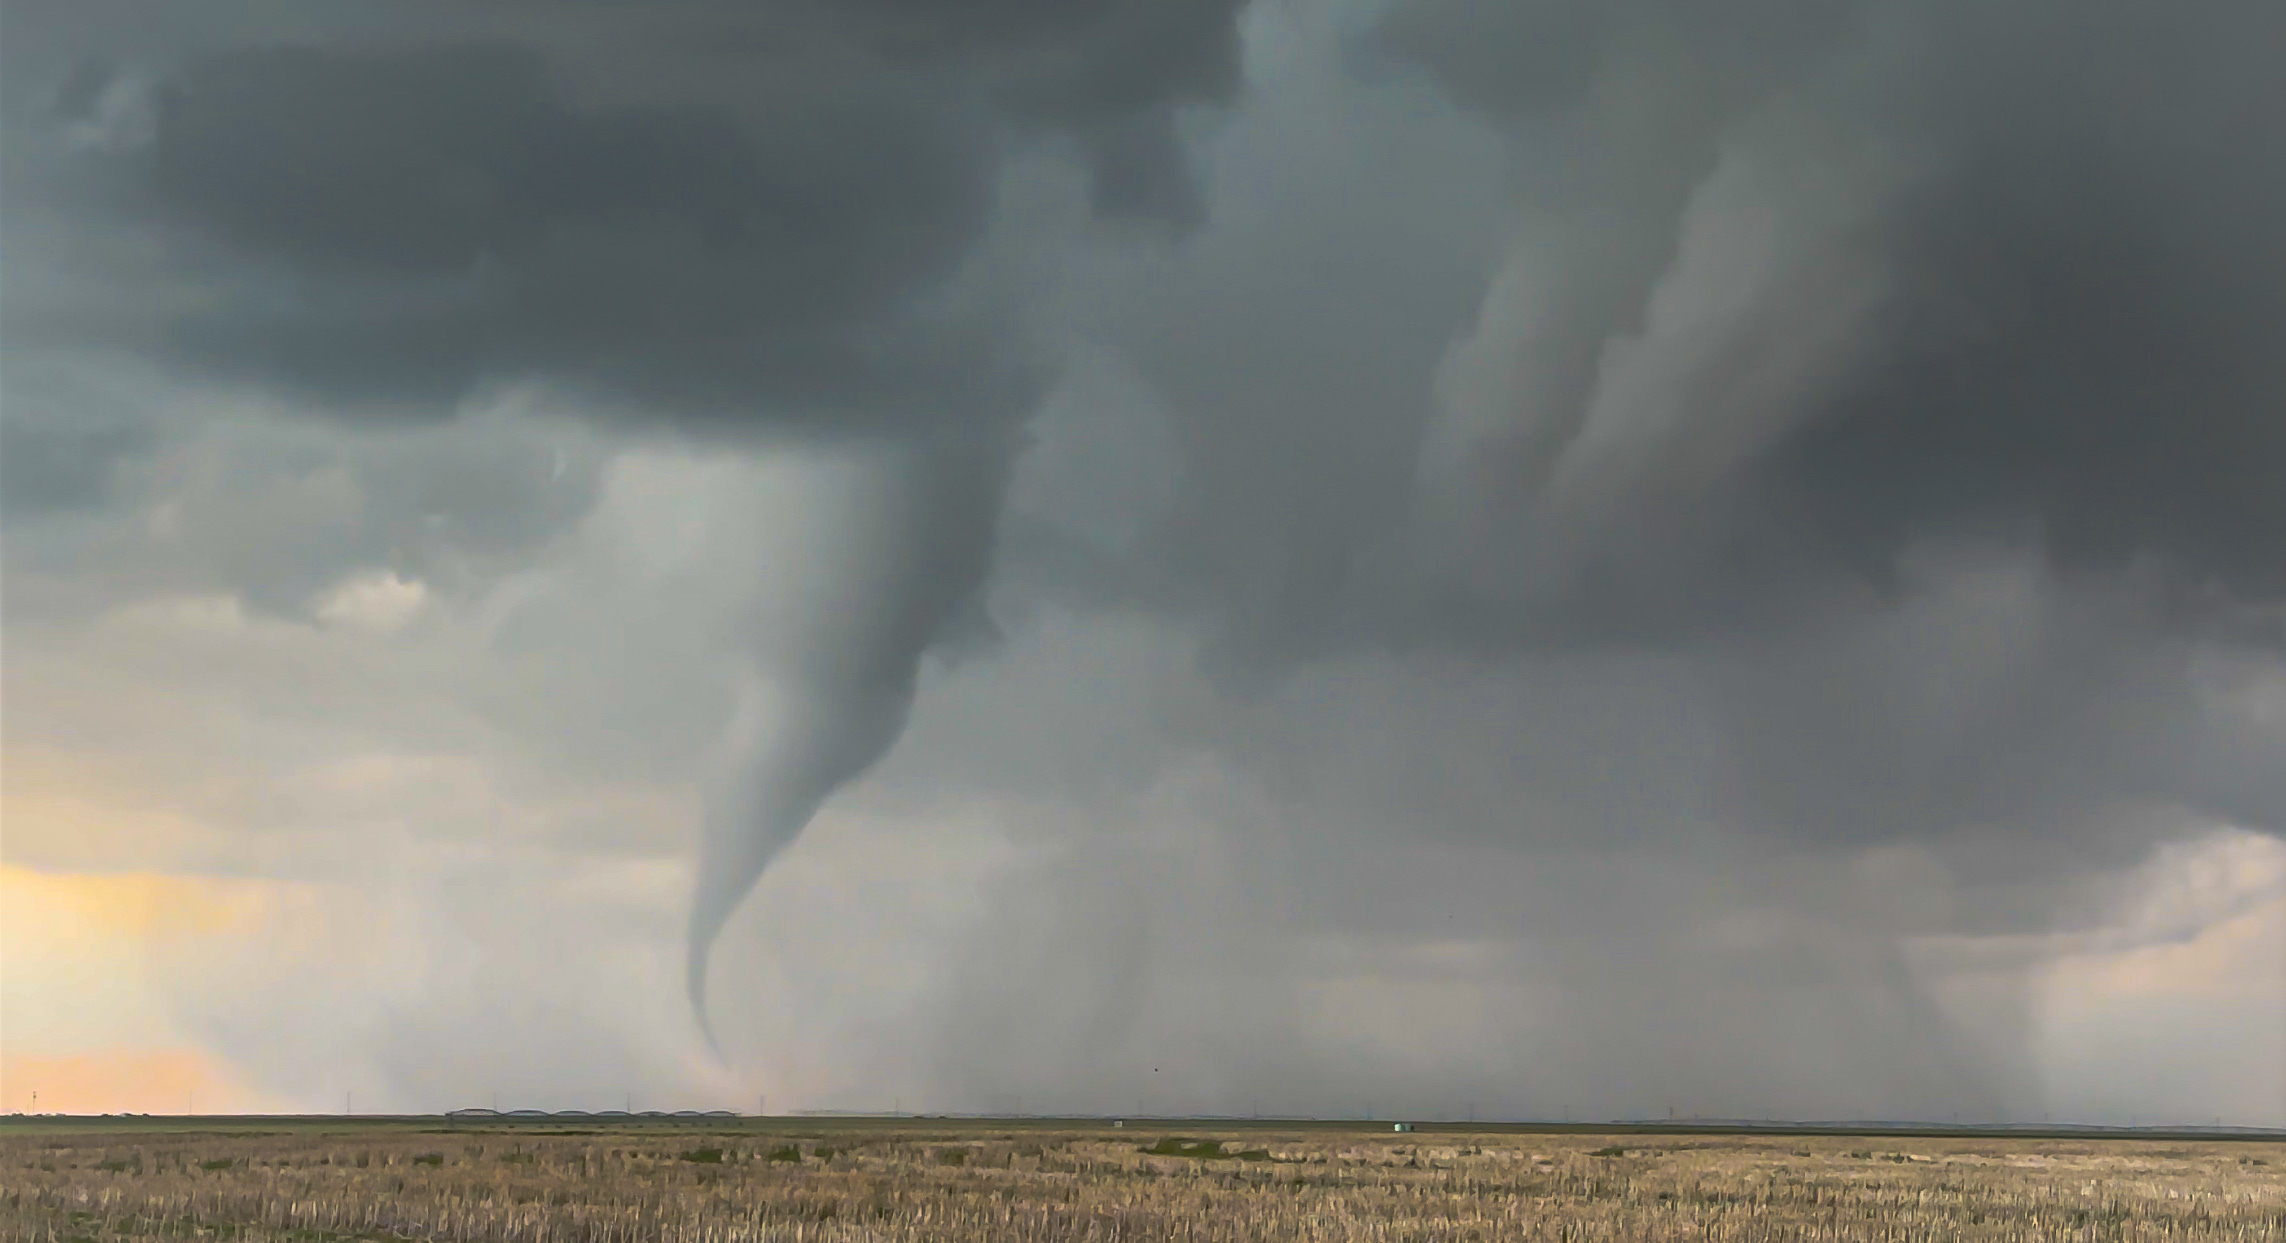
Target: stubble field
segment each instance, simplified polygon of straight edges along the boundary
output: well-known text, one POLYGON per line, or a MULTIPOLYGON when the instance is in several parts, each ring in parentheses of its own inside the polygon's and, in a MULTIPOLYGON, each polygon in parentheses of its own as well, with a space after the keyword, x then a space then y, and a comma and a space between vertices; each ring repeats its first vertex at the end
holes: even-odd
POLYGON ((566 1243, 791 1241, 1340 1240, 2286 1240, 2286 1143, 1470 1133, 1064 1131, 948 1126, 938 1130, 900 1127, 473 1129, 429 1125, 236 1132, 185 1130, 0 1131, 0 1239, 100 1243, 115 1239, 228 1238, 253 1243, 385 1239, 566 1243))

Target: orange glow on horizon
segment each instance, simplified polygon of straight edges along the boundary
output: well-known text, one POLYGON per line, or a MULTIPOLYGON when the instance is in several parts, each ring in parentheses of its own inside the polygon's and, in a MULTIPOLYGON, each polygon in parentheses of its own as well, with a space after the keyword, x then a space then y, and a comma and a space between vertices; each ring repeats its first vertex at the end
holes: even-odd
POLYGON ((0 1104, 12 1112, 91 1114, 134 1112, 156 1114, 266 1112, 278 1107, 248 1087, 224 1063, 199 1049, 181 1047, 152 1049, 112 1049, 61 1055, 18 1055, 0 1052, 0 1104))
MULTIPOLYGON (((82 937, 91 935, 137 943, 164 937, 221 935, 249 928, 261 919, 277 886, 272 882, 176 876, 147 872, 91 873, 51 873, 0 863, 0 902, 11 912, 37 913, 47 926, 82 937)), ((8 950, 22 945, 13 935, 8 950)), ((30 929, 10 929, 23 937, 30 929)))

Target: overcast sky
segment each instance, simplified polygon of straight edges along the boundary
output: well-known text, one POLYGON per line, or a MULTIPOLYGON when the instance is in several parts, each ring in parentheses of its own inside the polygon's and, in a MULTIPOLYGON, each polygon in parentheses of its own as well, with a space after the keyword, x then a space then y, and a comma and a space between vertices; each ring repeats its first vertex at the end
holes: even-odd
POLYGON ((6 550, 0 1107, 81 1109, 814 1108, 1417 1115, 2286 1122, 2286 128, 2286 11, 2258 0, 1765 0, 1712 8, 1679 0, 752 0, 26 1, 0 30, 0 511, 6 550))

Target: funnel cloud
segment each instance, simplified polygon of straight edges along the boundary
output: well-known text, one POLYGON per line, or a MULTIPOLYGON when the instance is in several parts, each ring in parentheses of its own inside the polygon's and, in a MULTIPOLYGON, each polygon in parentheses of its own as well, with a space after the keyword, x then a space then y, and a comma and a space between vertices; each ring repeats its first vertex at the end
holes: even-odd
POLYGON ((776 581, 771 598, 756 602, 731 724, 722 740, 708 802, 689 931, 687 989, 705 1027, 706 972, 712 947, 733 911, 777 854, 796 838, 831 794, 878 762, 898 739, 910 710, 923 652, 955 629, 984 574, 1000 488, 993 464, 941 447, 901 445, 853 449, 827 466, 805 520, 815 528, 796 532, 780 547, 794 564, 776 581))

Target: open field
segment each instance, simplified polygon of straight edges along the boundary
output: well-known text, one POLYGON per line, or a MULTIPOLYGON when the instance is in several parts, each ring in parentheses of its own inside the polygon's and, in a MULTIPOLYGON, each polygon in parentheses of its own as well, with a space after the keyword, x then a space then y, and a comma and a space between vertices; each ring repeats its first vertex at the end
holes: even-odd
POLYGON ((199 1237, 304 1243, 354 1239, 496 1240, 520 1243, 932 1240, 1645 1240, 2286 1240, 2286 1142, 2258 1141, 1558 1133, 1456 1128, 1423 1133, 1236 1125, 1177 1131, 892 1120, 745 1120, 718 1125, 448 1126, 441 1123, 189 1126, 154 1119, 81 1126, 0 1127, 0 1239, 72 1241, 199 1237))

